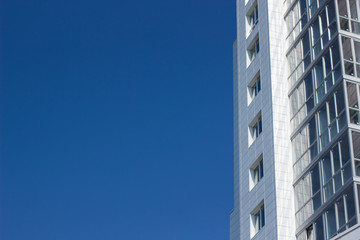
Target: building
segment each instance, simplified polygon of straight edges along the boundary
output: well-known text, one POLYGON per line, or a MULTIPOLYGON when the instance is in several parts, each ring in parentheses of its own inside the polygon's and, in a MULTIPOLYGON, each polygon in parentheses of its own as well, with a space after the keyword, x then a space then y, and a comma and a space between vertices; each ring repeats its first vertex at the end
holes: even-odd
POLYGON ((230 215, 230 240, 263 239, 296 239, 300 240, 313 239, 360 239, 360 217, 359 210, 360 188, 360 19, 360 0, 237 0, 237 37, 233 44, 234 54, 234 208, 230 215))

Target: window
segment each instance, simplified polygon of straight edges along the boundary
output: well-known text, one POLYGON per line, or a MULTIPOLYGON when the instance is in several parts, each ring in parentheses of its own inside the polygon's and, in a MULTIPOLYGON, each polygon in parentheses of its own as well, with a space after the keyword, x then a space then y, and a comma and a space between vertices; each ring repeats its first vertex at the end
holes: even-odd
POLYGON ((261 89, 261 85, 260 76, 259 76, 254 84, 251 88, 251 91, 253 98, 257 96, 257 95, 260 91, 261 89))
POLYGON ((360 133, 356 131, 352 131, 351 135, 353 148, 353 155, 355 163, 355 172, 356 176, 360 176, 360 141, 360 133))
POLYGON ((338 4, 340 21, 340 26, 341 30, 342 30, 358 34, 360 33, 360 23, 358 17, 358 10, 359 5, 358 1, 354 0, 349 0, 348 2, 345 0, 338 0, 338 4))
POLYGON ((322 216, 319 217, 319 218, 315 220, 315 222, 308 227, 307 227, 305 231, 304 231, 298 235, 297 240, 311 240, 320 239, 324 239, 324 235, 323 222, 322 216))
POLYGON ((300 233, 297 238, 299 240, 328 239, 332 238, 337 234, 341 233, 355 225, 357 223, 355 207, 354 191, 353 187, 350 187, 340 196, 309 226, 301 233, 300 233))
POLYGON ((265 212, 264 203, 263 201, 252 211, 251 216, 251 237, 254 237, 265 225, 265 212))
POLYGON ((258 8, 257 1, 255 1, 249 9, 246 15, 246 37, 247 37, 251 34, 258 22, 258 16, 259 16, 258 12, 258 8))
POLYGON ((345 127, 346 123, 345 105, 342 87, 341 85, 339 88, 335 90, 333 94, 329 95, 324 103, 304 127, 298 131, 297 135, 292 140, 293 147, 294 167, 294 173, 296 177, 305 169, 307 165, 317 157, 318 153, 325 149, 330 142, 337 137, 337 134, 345 127))
POLYGON ((339 198, 336 200, 335 204, 331 205, 324 213, 325 219, 326 235, 328 239, 332 237, 336 234, 340 233, 351 227, 357 223, 355 211, 355 205, 354 200, 353 187, 351 187, 339 198))
POLYGON ((341 38, 342 42, 342 45, 344 62, 345 74, 352 76, 360 77, 360 42, 347 37, 343 37, 341 38))
POLYGON ((259 38, 258 35, 250 46, 247 51, 248 53, 248 65, 250 65, 250 64, 255 58, 259 52, 260 48, 259 42, 259 38))
POLYGON ((296 227, 298 227, 308 219, 321 205, 329 200, 331 196, 338 192, 345 183, 352 177, 351 168, 348 135, 345 134, 325 153, 317 164, 312 167, 307 174, 306 174, 294 185, 295 195, 295 207, 296 227))
POLYGON ((250 14, 246 17, 248 18, 248 22, 250 29, 250 33, 252 30, 258 22, 258 8, 257 3, 252 10, 251 9, 250 14))
POLYGON ((254 183, 257 184, 263 177, 263 163, 262 159, 257 167, 256 165, 256 167, 253 171, 254 175, 254 183))
POLYGON ((258 72, 248 86, 248 103, 249 105, 252 101, 258 94, 261 90, 261 83, 260 76, 260 72, 258 72))
POLYGON ((261 154, 255 161, 250 168, 250 190, 262 179, 264 175, 263 160, 263 155, 261 154))
POLYGON ((259 136, 262 132, 262 121, 261 114, 260 112, 251 123, 249 126, 249 140, 250 146, 255 140, 255 139, 259 137, 259 136))

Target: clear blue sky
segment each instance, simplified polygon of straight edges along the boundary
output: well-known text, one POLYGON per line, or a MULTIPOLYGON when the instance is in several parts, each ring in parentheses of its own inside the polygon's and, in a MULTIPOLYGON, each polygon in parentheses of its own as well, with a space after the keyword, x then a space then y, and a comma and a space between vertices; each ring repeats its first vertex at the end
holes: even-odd
POLYGON ((235 0, 184 0, 180 1, 150 0, 5 0, 0 2, 0 81, 0 152, 0 240, 105 240, 109 239, 134 240, 223 240, 229 238, 229 213, 233 205, 232 62, 232 42, 235 37, 235 0))

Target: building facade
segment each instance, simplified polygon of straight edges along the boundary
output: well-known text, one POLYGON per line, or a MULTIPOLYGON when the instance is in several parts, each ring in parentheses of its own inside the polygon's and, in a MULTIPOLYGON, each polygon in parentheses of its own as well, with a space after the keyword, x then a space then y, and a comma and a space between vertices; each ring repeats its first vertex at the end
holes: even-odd
POLYGON ((290 0, 280 1, 258 0, 237 0, 237 37, 233 44, 234 84, 234 208, 230 215, 230 240, 257 239, 360 239, 359 217, 360 181, 360 17, 360 0, 290 0))

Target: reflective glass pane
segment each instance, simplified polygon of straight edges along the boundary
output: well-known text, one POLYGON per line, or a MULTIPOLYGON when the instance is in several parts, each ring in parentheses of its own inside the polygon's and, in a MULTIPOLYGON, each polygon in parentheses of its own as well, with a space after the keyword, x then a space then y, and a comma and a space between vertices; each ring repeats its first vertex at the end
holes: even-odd
POLYGON ((349 113, 350 117, 350 122, 354 124, 358 124, 359 126, 359 111, 357 110, 350 109, 349 113))
POLYGON ((311 193, 312 186, 311 185, 311 181, 310 174, 308 174, 304 177, 303 182, 304 180, 303 190, 304 200, 305 202, 309 200, 310 199, 312 194, 311 193))
POLYGON ((336 232, 336 218, 334 205, 331 205, 326 211, 326 221, 327 237, 329 238, 333 236, 336 232))
POLYGON ((345 74, 353 76, 355 75, 354 68, 354 64, 352 62, 344 61, 345 69, 345 74))
POLYGON ((339 127, 339 131, 347 124, 346 117, 345 113, 343 111, 339 117, 338 123, 339 127))
POLYGON ((332 55, 333 65, 334 67, 340 60, 340 55, 339 50, 338 43, 333 44, 331 47, 330 47, 332 55))
POLYGON ((346 17, 348 16, 347 11, 347 5, 346 0, 338 0, 339 15, 342 16, 346 17))
POLYGON ((312 27, 312 43, 315 44, 315 42, 319 39, 320 35, 320 33, 319 22, 318 17, 313 24, 312 27))
POLYGON ((313 117, 309 122, 309 135, 310 139, 309 137, 309 142, 310 144, 314 142, 316 139, 316 129, 315 118, 313 117))
POLYGON ((356 0, 349 0, 350 10, 350 16, 352 19, 356 19, 358 18, 357 13, 357 11, 356 0))
POLYGON ((318 165, 314 165, 316 166, 309 172, 311 172, 312 184, 312 192, 313 194, 317 192, 320 188, 320 178, 318 165))
POLYGON ((321 134, 328 126, 327 113, 326 107, 326 104, 321 107, 322 108, 318 111, 319 127, 320 127, 319 130, 321 134))
POLYGON ((323 174, 323 182, 326 183, 332 176, 332 169, 331 165, 330 152, 326 154, 322 160, 323 174))
POLYGON ((342 41, 343 55, 344 59, 351 61, 353 60, 351 48, 351 39, 346 37, 342 37, 342 41))
POLYGON ((356 41, 354 41, 354 42, 355 58, 357 62, 360 62, 360 42, 356 41))
POLYGON ((324 82, 318 87, 317 91, 317 95, 318 103, 320 102, 325 95, 325 86, 324 82))
POLYGON ((314 48, 314 55, 315 57, 319 54, 322 49, 321 41, 319 39, 314 45, 313 50, 314 48))
POLYGON ((303 52, 303 56, 304 56, 310 51, 310 47, 309 40, 308 31, 307 31, 301 41, 302 42, 303 52))
POLYGON ((324 57, 325 69, 325 75, 327 75, 332 69, 331 64, 330 51, 328 51, 324 57))
POLYGON ((333 162, 334 168, 334 172, 338 171, 341 167, 339 153, 338 145, 337 144, 333 147, 332 152, 333 162))
POLYGON ((338 174, 334 176, 335 191, 333 192, 336 192, 342 185, 341 173, 339 172, 338 174))
POLYGON ((336 99, 337 107, 337 111, 338 115, 344 108, 345 110, 345 106, 343 92, 342 88, 339 88, 336 93, 336 99))
POLYGON ((313 198, 313 211, 316 211, 321 205, 321 195, 319 191, 313 198))
POLYGON ((305 84, 306 95, 306 99, 308 99, 313 93, 313 91, 312 76, 310 72, 305 78, 304 80, 305 84))
POLYGON ((336 115, 335 107, 334 98, 333 96, 328 102, 329 114, 329 122, 331 122, 335 119, 336 115))
POLYGON ((315 97, 311 96, 306 103, 307 111, 308 114, 313 108, 314 106, 314 98, 315 97))
POLYGON ((342 30, 349 31, 349 19, 341 17, 340 18, 340 27, 342 30))
POLYGON ((329 142, 330 141, 329 136, 329 132, 327 128, 326 131, 320 136, 321 142, 321 150, 325 148, 329 142))
POLYGON ((322 216, 320 216, 315 222, 315 228, 316 236, 316 240, 324 240, 324 236, 323 223, 322 216))
POLYGON ((305 57, 304 62, 304 69, 305 69, 309 66, 311 62, 311 58, 310 53, 305 57))
POLYGON ((327 27, 328 27, 326 12, 325 10, 320 13, 320 18, 321 22, 322 32, 325 32, 327 27))
POLYGON ((341 76, 342 78, 342 72, 340 64, 339 63, 335 69, 334 70, 334 74, 333 72, 334 76, 334 81, 336 81, 340 79, 341 76))
POLYGON ((316 64, 315 68, 316 84, 317 82, 316 86, 319 87, 319 86, 324 79, 323 68, 323 66, 322 61, 320 61, 316 64))
POLYGON ((344 183, 349 179, 352 177, 351 168, 351 164, 347 164, 345 168, 343 170, 343 175, 344 183))
POLYGON ((347 135, 345 135, 340 142, 340 147, 341 145, 340 151, 341 149, 341 156, 340 154, 342 161, 342 165, 343 167, 350 158, 350 151, 348 142, 347 135))
MULTIPOLYGON (((352 140, 353 146, 360 146, 360 133, 355 131, 352 131, 352 140)), ((353 156, 358 159, 360 159, 360 148, 358 147, 353 147, 353 156)))
POLYGON ((354 215, 355 217, 355 204, 354 199, 353 188, 351 187, 350 189, 346 191, 345 196, 346 205, 348 218, 348 222, 354 215))
POLYGON ((310 151, 311 159, 312 160, 316 157, 318 153, 317 148, 317 144, 315 140, 315 143, 310 147, 310 151))
POLYGON ((358 98, 357 93, 356 84, 348 82, 347 81, 346 87, 347 85, 347 94, 349 107, 356 108, 358 108, 359 107, 358 102, 358 98))
POLYGON ((341 197, 340 199, 336 201, 336 204, 338 216, 339 227, 342 227, 345 223, 345 211, 344 207, 343 198, 341 197))
POLYGON ((351 24, 352 32, 358 34, 360 33, 360 23, 356 21, 351 21, 351 24))
POLYGON ((333 1, 330 1, 328 6, 327 7, 328 15, 329 23, 330 23, 334 20, 335 16, 335 6, 333 1))
POLYGON ((330 32, 330 36, 333 37, 333 34, 334 36, 337 31, 337 28, 336 21, 335 21, 332 23, 331 24, 328 31, 330 32))
POLYGON ((330 134, 331 140, 334 139, 338 132, 337 129, 337 125, 335 121, 334 123, 330 125, 329 130, 330 128, 330 134))

